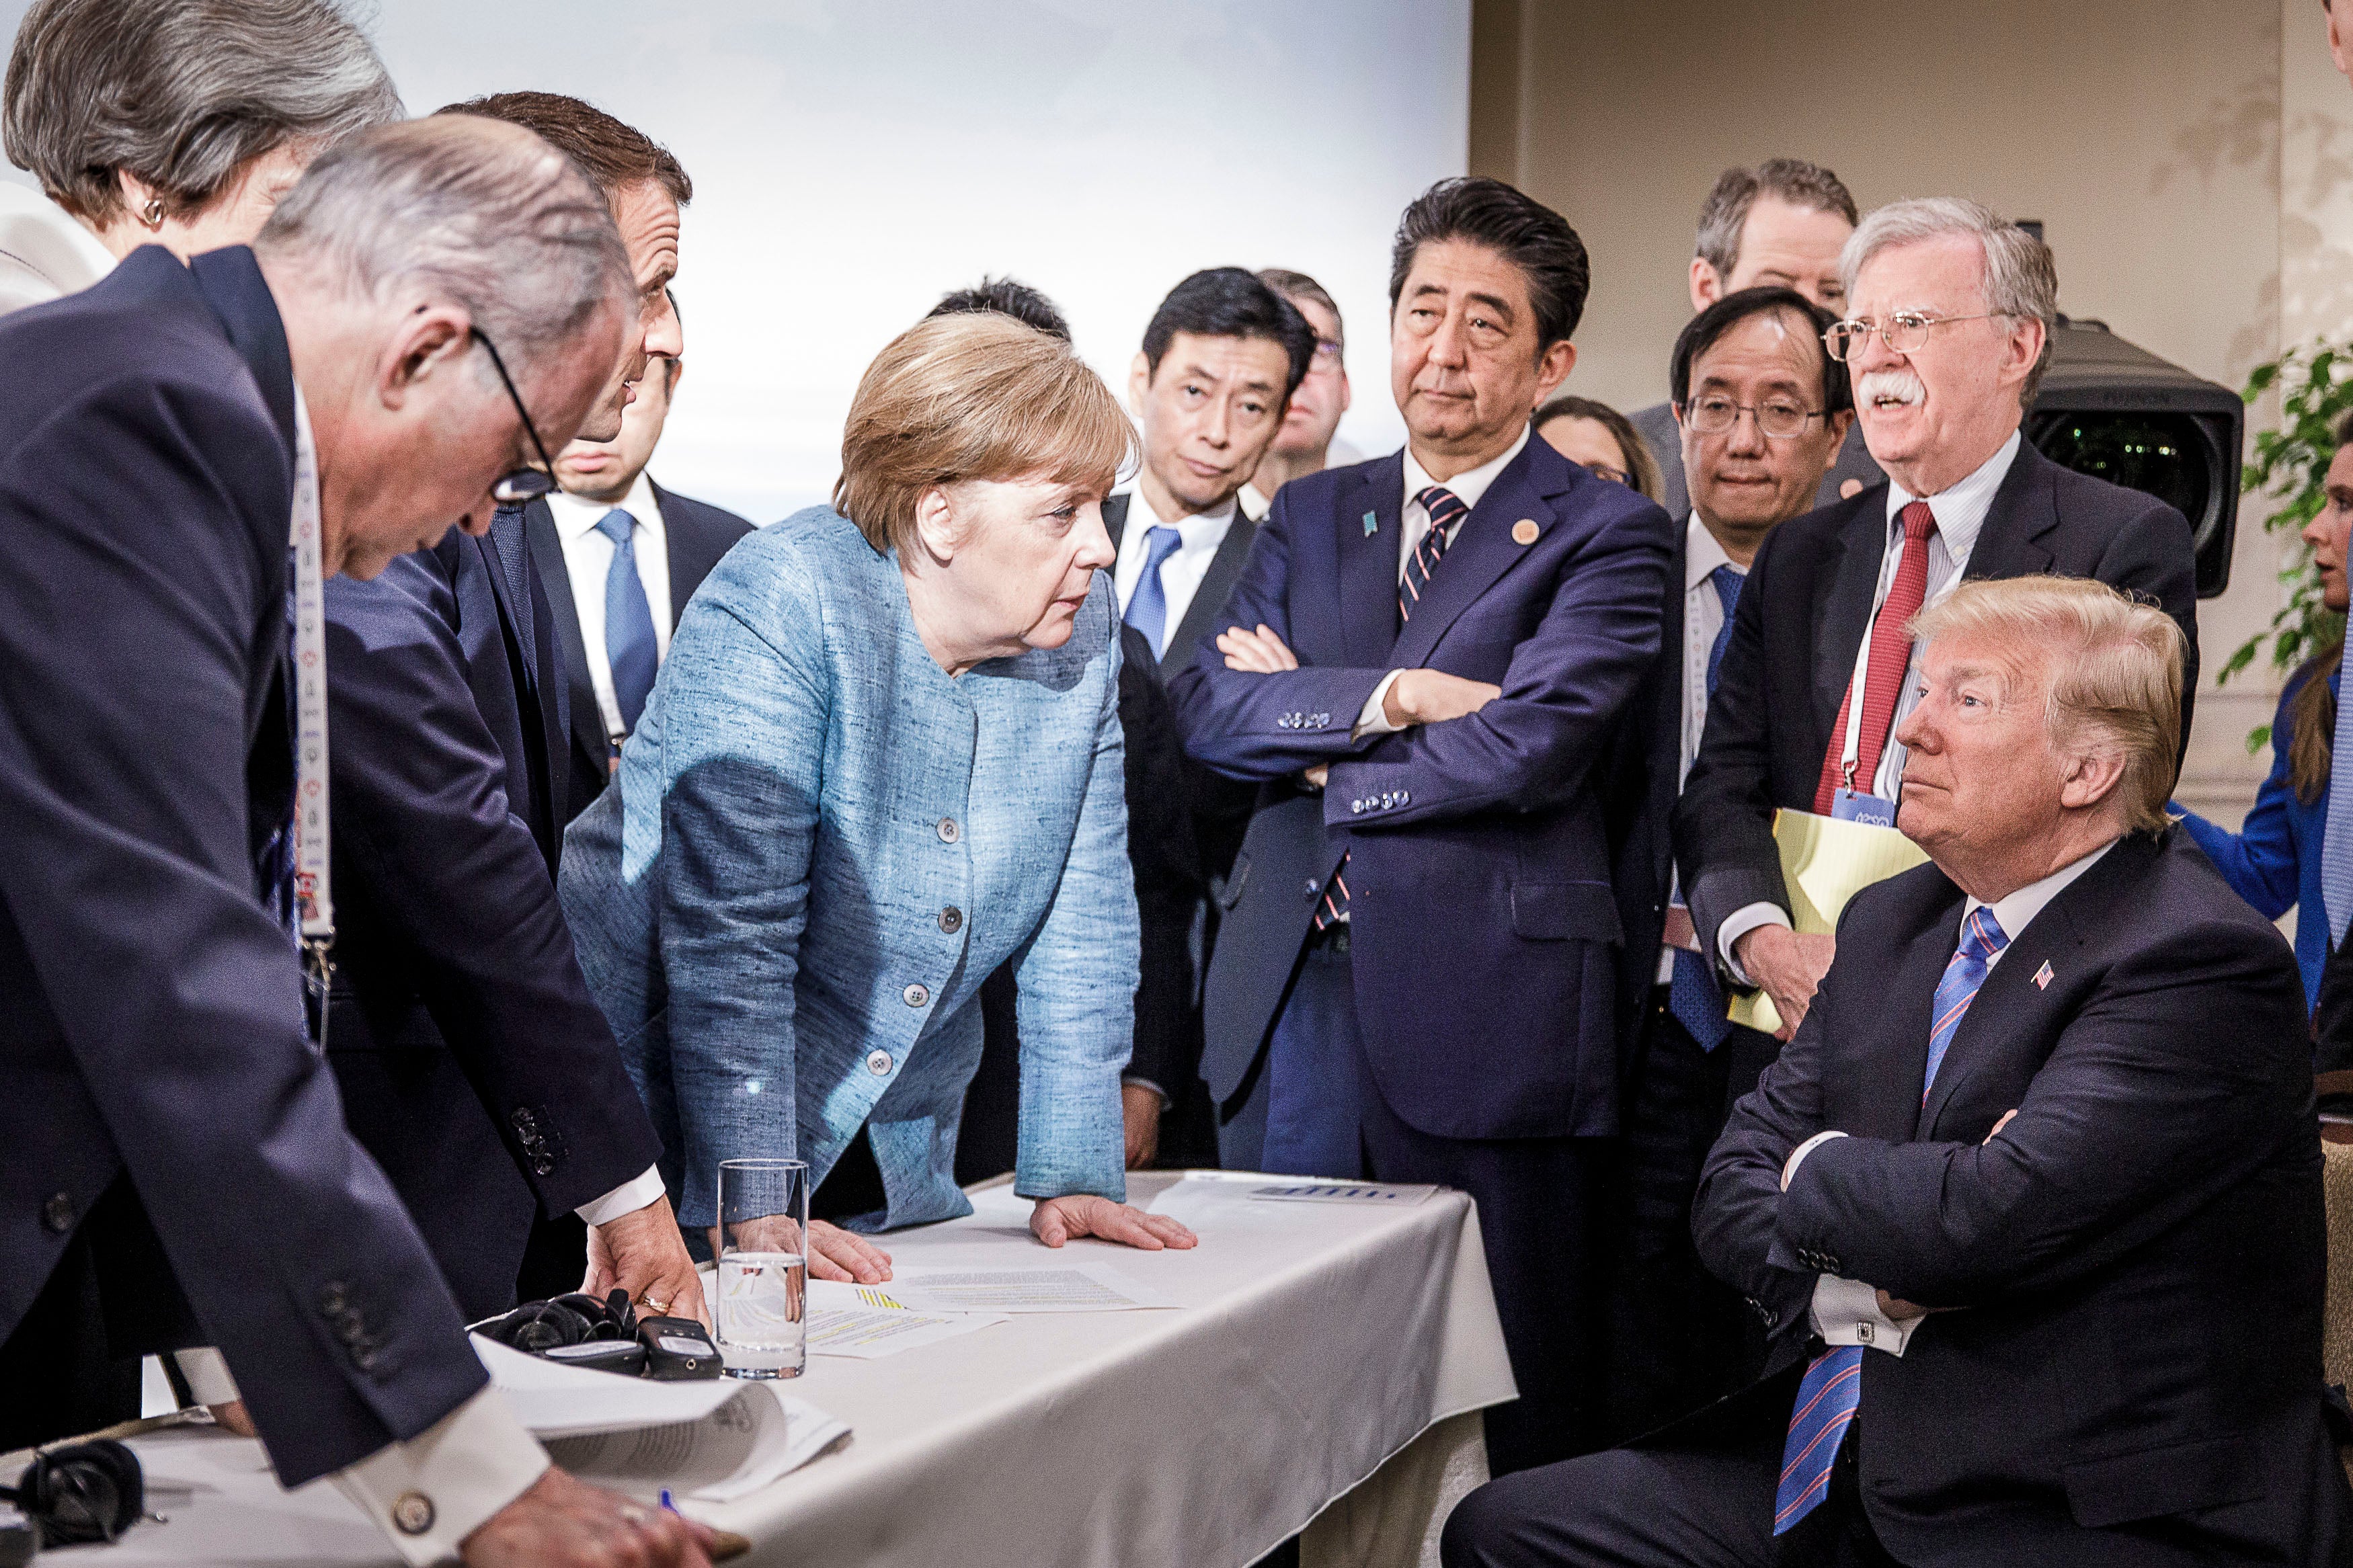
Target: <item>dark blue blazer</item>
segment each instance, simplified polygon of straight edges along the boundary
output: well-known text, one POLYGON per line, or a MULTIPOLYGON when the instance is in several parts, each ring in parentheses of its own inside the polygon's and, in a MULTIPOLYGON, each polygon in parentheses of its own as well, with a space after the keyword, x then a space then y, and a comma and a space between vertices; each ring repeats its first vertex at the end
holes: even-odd
POLYGON ((1530 440, 1474 507, 1409 623, 1397 611, 1403 454, 1295 479, 1281 490, 1218 626, 1267 624, 1293 649, 1302 668, 1275 675, 1228 670, 1210 634, 1171 686, 1189 752, 1222 773, 1262 782, 1261 804, 1223 893, 1224 922, 1207 983, 1203 1075, 1220 1101, 1233 1097, 1260 1057, 1327 878, 1347 852, 1354 976, 1365 1044, 1377 1086, 1400 1118, 1425 1133, 1459 1139, 1600 1134, 1616 1131, 1615 999, 1621 940, 1599 779, 1658 641, 1672 526, 1658 507, 1530 440), (1504 695, 1475 716, 1355 742, 1349 733, 1363 705, 1388 670, 1418 665, 1500 685, 1504 695), (1317 763, 1331 765, 1325 791, 1306 791, 1297 775, 1317 763))
POLYGON ((1859 1444, 1860 1493, 1881 1542, 1902 1562, 1928 1568, 2002 1563, 2109 1565, 2341 1562, 2352 1500, 2324 1411, 2321 1341, 2326 1257, 2321 1160, 2303 987, 2281 935, 2226 887, 2182 831, 2125 837, 2018 932, 1972 1002, 1923 1101, 1934 994, 1957 943, 1964 896, 1934 865, 1918 868, 1859 893, 1840 921, 1837 956, 1793 1040, 1739 1105, 1708 1161, 1693 1221, 1702 1258, 1772 1321, 1779 1419, 1811 1335, 1807 1305, 1820 1273, 1861 1279, 1939 1313, 1916 1328, 1902 1356, 1864 1353, 1859 1444), (1851 1135, 1817 1145, 1783 1193, 1780 1171, 1798 1143, 1831 1129, 1851 1135))
POLYGON ((328 1043, 353 1129, 399 1188, 470 1318, 508 1307, 536 1212, 559 1216, 646 1171, 660 1147, 603 1014, 588 994, 554 890, 566 753, 565 678, 549 604, 531 562, 521 514, 501 510, 487 539, 452 531, 437 548, 399 558, 372 583, 337 580, 329 586, 330 739, 338 968, 328 1043))
POLYGON ((288 349, 274 303, 248 250, 216 251, 187 267, 149 247, 88 291, 0 321, 0 355, 38 373, 0 383, 0 1339, 17 1324, 95 1200, 127 1173, 206 1334, 225 1352, 282 1483, 295 1486, 430 1426, 486 1382, 448 1290, 386 1178, 347 1134, 334 1081, 304 1035, 295 947, 263 905, 256 851, 289 816, 291 760, 283 688, 295 397, 288 349))
MULTIPOLYGON (((566 780, 562 822, 567 825, 602 793, 610 780, 611 747, 596 701, 572 586, 552 512, 543 501, 533 501, 522 510, 528 548, 545 600, 552 609, 555 639, 565 673, 566 780)), ((652 486, 664 527, 673 627, 705 577, 737 541, 754 530, 747 521, 731 511, 666 490, 657 484, 652 486)))

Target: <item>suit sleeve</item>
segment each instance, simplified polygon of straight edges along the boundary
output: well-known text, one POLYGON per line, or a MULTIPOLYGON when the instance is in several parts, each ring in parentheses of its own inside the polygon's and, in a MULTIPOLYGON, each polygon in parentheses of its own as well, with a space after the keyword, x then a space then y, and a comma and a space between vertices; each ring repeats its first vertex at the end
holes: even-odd
POLYGON ((2275 932, 2218 921, 2188 928, 2119 962, 2063 1034, 2007 1127, 1987 1141, 1896 1143, 1854 1136, 1822 1144, 1803 1162, 1778 1213, 1775 1257, 1813 1249, 1841 1259, 1842 1272, 1926 1307, 1963 1307, 2062 1284, 2104 1267, 2160 1235, 2277 1154, 2284 1140, 2309 1131, 2309 1064, 2304 1047, 2301 983, 2275 932))
POLYGON ((502 783, 506 763, 475 704, 457 635, 454 594, 435 553, 400 556, 370 583, 338 579, 328 585, 332 825, 338 863, 364 881, 371 911, 384 920, 433 1021, 548 1215, 565 1215, 645 1172, 661 1152, 642 1102, 626 1074, 609 1026, 587 991, 545 862, 529 828, 512 811, 502 783), (552 1175, 539 1176, 509 1117, 528 1106, 560 1135, 563 1152, 552 1175))
POLYGON ((1020 1050, 1019 1131, 1015 1192, 1031 1199, 1088 1193, 1122 1200, 1124 1195, 1124 1139, 1119 1091, 1120 1071, 1129 1062, 1139 970, 1138 920, 1134 879, 1126 853, 1128 824, 1124 796, 1124 742, 1119 717, 1116 675, 1119 644, 1115 601, 1106 580, 1086 609, 1110 622, 1106 657, 1115 664, 1097 724, 1093 757, 1073 839, 1042 924, 1016 961, 1020 1050))
POLYGON ((1535 632, 1514 648, 1498 697, 1476 713, 1384 736, 1361 758, 1334 763, 1324 799, 1326 823, 1366 832, 1394 830, 1504 808, 1532 811, 1556 805, 1574 796, 1597 762, 1604 758, 1616 728, 1659 648, 1672 533, 1662 510, 1646 504, 1608 521, 1566 563, 1550 605, 1535 632), (1410 796, 1407 803, 1369 818, 1350 812, 1351 800, 1375 795, 1410 796))
POLYGON ((1183 763, 1167 696, 1151 666, 1149 643, 1131 628, 1124 628, 1118 711, 1125 744, 1124 796, 1128 818, 1128 850, 1139 914, 1141 969, 1134 1004, 1134 1047, 1127 1074, 1173 1096, 1188 1072, 1185 1037, 1192 1023, 1190 942, 1194 913, 1203 891, 1183 763))
POLYGON ((2233 889, 2266 919, 2276 920, 2298 901, 2302 871, 2292 826, 2298 805, 2290 775, 2291 706, 2299 689, 2293 683, 2282 699, 2272 727, 2273 765, 2238 833, 2231 833, 2194 813, 2182 812, 2182 826, 2233 889))
MULTIPOLYGON (((624 755, 621 787, 637 789, 637 752, 649 738, 659 745, 659 851, 653 871, 661 972, 667 979, 671 1082, 676 1095, 684 1180, 681 1221, 689 1227, 714 1224, 716 1167, 725 1158, 794 1155, 797 1150, 797 986, 822 792, 829 689, 820 658, 794 637, 763 637, 738 614, 737 596, 699 593, 681 619, 653 710, 658 730, 643 723, 624 755)), ((823 623, 816 583, 795 573, 763 577, 776 604, 762 620, 818 637, 823 623)))
MULTIPOLYGON (((1737 603, 1715 693, 1710 700, 1702 742, 1673 812, 1673 836, 1681 884, 1704 953, 1719 953, 1718 931, 1726 916, 1762 901, 1788 911, 1790 904, 1772 830, 1777 804, 1771 792, 1771 705, 1765 645, 1764 607, 1772 595, 1781 531, 1776 530, 1759 550, 1737 603)), ((1728 988, 1741 988, 1717 965, 1720 977, 1728 988)))
POLYGON ((1322 668, 1303 660, 1298 669, 1271 674, 1229 669, 1216 645, 1216 636, 1229 627, 1266 626, 1297 654, 1299 645, 1287 614, 1293 514, 1287 485, 1256 535, 1235 588, 1211 632, 1203 637, 1193 659, 1171 682, 1171 693, 1187 749, 1197 761, 1227 777, 1252 781, 1281 779, 1352 753, 1370 742, 1351 738, 1356 717, 1388 670, 1382 668, 1322 668))
POLYGON ((283 567, 291 473, 281 437, 260 411, 201 386, 112 385, 64 407, 20 443, 0 479, 0 816, 8 824, 0 889, 88 1098, 128 1171, 200 1322, 227 1357, 283 1485, 294 1486, 426 1429, 485 1383, 435 1265, 383 1174, 347 1135, 332 1077, 304 1035, 295 949, 258 900, 248 769, 255 666, 284 658, 283 567))
MULTIPOLYGON (((2157 604, 2179 625, 2186 640, 2179 755, 2187 755, 2200 665, 2197 622, 2194 539, 2187 520, 2172 506, 2154 502, 2130 519, 2116 532, 2094 573, 2098 580, 2157 604)), ((2132 500, 2145 500, 2136 492, 2125 492, 2132 500)))

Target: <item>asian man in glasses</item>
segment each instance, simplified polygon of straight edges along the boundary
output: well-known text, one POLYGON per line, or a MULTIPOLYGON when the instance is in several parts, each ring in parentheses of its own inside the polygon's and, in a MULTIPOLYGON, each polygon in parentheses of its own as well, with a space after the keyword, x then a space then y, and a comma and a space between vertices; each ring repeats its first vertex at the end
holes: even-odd
MULTIPOLYGON (((453 532, 434 548, 398 559, 375 582, 331 584, 328 595, 333 890, 341 917, 325 1043, 353 1131, 385 1170, 471 1321, 510 1307, 537 1218, 576 1215, 590 1227, 586 1247, 574 1227, 562 1289, 628 1287, 644 1310, 696 1316, 702 1297, 654 1165, 659 1148, 606 1021, 586 988, 553 888, 566 795, 568 683, 551 605, 531 558, 522 507, 554 486, 552 436, 509 348, 477 333, 474 372, 513 403, 525 434, 519 468, 493 489, 499 506, 486 538, 453 532)), ((594 178, 626 245, 639 299, 606 389, 578 434, 610 439, 652 356, 677 356, 683 345, 666 287, 676 273, 679 214, 691 190, 676 160, 644 135, 575 99, 519 92, 459 107, 532 130, 594 178)))

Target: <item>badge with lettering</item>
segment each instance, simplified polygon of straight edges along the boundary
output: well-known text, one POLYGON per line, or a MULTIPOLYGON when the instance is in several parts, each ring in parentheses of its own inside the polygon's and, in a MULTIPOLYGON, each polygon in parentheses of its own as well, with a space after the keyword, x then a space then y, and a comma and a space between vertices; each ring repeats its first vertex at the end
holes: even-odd
POLYGON ((1895 805, 1883 798, 1842 787, 1833 790, 1831 816, 1836 819, 1890 828, 1895 826, 1895 805))

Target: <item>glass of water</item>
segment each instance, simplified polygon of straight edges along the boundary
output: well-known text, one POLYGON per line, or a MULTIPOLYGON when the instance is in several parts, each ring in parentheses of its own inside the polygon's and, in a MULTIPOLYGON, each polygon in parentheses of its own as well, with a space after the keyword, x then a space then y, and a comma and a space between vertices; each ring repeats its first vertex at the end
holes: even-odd
POLYGON ((806 1241, 810 1185, 808 1164, 797 1160, 739 1159, 721 1162, 716 1192, 721 1232, 716 1268, 715 1336, 726 1374, 741 1378, 768 1379, 797 1377, 806 1366, 806 1241))

